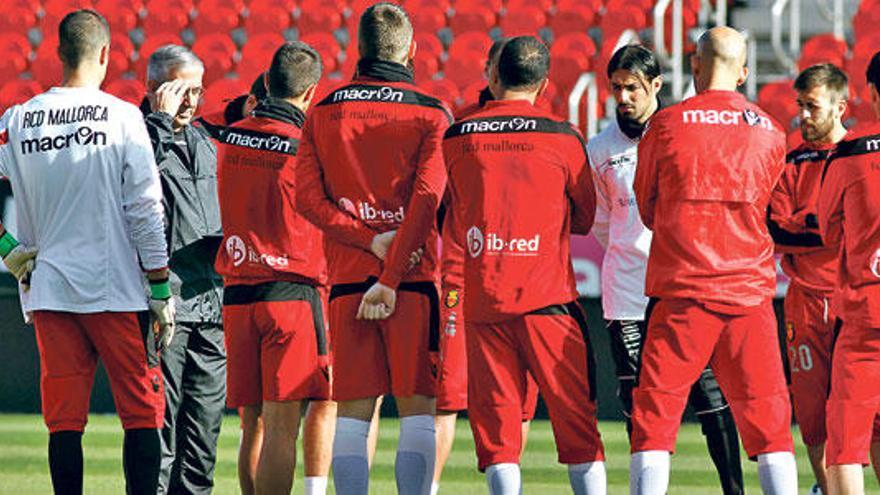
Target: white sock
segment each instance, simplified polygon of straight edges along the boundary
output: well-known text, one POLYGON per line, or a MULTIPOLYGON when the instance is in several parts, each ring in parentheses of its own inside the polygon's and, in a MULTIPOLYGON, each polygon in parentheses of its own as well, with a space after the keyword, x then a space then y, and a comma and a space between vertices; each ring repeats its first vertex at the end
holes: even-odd
POLYGON ((439 491, 439 483, 433 482, 432 481, 431 488, 431 495, 437 495, 439 491))
POLYGON ((367 437, 369 430, 370 422, 344 417, 337 418, 332 460, 333 476, 336 492, 348 495, 367 495, 369 483, 369 467, 367 453, 367 437))
POLYGON ((794 454, 787 452, 771 452, 773 453, 762 454, 757 456, 758 466, 758 471, 762 492, 766 495, 797 495, 797 472, 794 454))
POLYGON ((603 461, 595 461, 591 462, 578 464, 570 464, 568 467, 569 479, 574 495, 605 495, 607 491, 607 483, 605 465, 603 461))
POLYGON ((630 471, 630 495, 665 495, 668 489, 670 465, 670 453, 666 451, 653 450, 634 453, 631 458, 630 471))
POLYGON ((395 475, 399 495, 430 495, 433 478, 436 453, 436 436, 434 419, 433 415, 415 415, 401 418, 400 431, 395 468, 395 475))
POLYGON ((328 483, 328 478, 320 476, 314 476, 310 477, 305 477, 304 480, 305 495, 326 495, 328 483))
POLYGON ((519 465, 512 463, 501 463, 489 466, 486 470, 486 476, 490 495, 521 495, 522 491, 521 474, 519 465))

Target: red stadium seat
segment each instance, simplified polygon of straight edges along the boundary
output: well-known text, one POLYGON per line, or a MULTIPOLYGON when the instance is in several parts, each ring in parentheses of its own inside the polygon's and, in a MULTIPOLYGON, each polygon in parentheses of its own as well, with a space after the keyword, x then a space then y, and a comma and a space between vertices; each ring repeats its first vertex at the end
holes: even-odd
POLYGON ((798 109, 796 102, 797 94, 792 86, 793 82, 790 80, 784 80, 765 84, 758 93, 758 104, 782 125, 786 129, 790 130, 794 128, 794 120, 797 115, 798 109))
POLYGON ((424 7, 410 13, 414 31, 418 33, 435 33, 446 26, 447 21, 445 11, 438 7, 424 7))
POLYGON ((154 6, 154 4, 150 4, 147 8, 148 12, 146 16, 143 20, 143 28, 148 37, 154 33, 161 33, 166 32, 179 33, 186 28, 189 22, 189 13, 178 7, 164 8, 154 6))
POLYGON ((600 27, 603 33, 603 44, 614 44, 621 33, 627 29, 640 30, 646 27, 647 23, 644 11, 633 5, 623 5, 618 8, 607 10, 600 20, 600 27))
POLYGON ((242 50, 241 57, 238 67, 239 76, 245 80, 252 80, 259 74, 267 70, 271 62, 272 57, 276 51, 285 41, 282 35, 278 33, 261 33, 248 39, 242 50))
POLYGON ((444 78, 456 84, 460 89, 468 86, 478 80, 482 78, 483 71, 485 64, 485 53, 473 52, 464 56, 448 59, 444 67, 444 78))
POLYGON ((42 86, 37 82, 32 80, 14 79, 7 82, 0 87, 0 106, 4 109, 14 105, 23 103, 32 97, 42 92, 42 86))
POLYGON ((605 7, 606 12, 621 9, 628 6, 632 7, 644 13, 650 12, 654 5, 654 0, 610 0, 606 2, 605 7))
POLYGON ((809 53, 803 53, 798 61, 798 67, 801 71, 813 65, 824 63, 830 63, 842 69, 845 65, 845 59, 835 50, 813 50, 809 53))
POLYGON ((231 7, 216 5, 209 9, 205 8, 198 10, 197 17, 192 21, 192 26, 197 38, 203 36, 211 34, 228 34, 234 29, 238 27, 240 22, 239 11, 231 7))
POLYGON ((142 45, 139 47, 138 52, 141 59, 146 59, 157 49, 162 46, 169 44, 182 44, 179 33, 173 32, 149 32, 142 45))
POLYGON ((298 14, 296 24, 301 36, 311 33, 319 33, 317 32, 329 33, 343 26, 343 12, 346 6, 344 0, 304 0, 298 10, 298 14))
POLYGON ((417 51, 416 53, 417 57, 421 54, 429 55, 433 57, 438 57, 444 52, 442 42, 435 35, 426 33, 418 33, 413 37, 417 45, 417 51))
POLYGON ((482 77, 472 82, 460 91, 460 98, 465 106, 477 103, 479 99, 480 93, 488 84, 486 80, 482 77))
POLYGON ((455 36, 468 32, 476 32, 487 33, 496 23, 496 15, 494 11, 480 4, 463 3, 456 7, 453 15, 449 21, 449 26, 455 36))
POLYGON ((543 9, 536 7, 520 7, 522 8, 510 9, 500 19, 499 25, 505 37, 511 37, 523 35, 536 35, 539 29, 543 28, 548 23, 543 9))
POLYGON ((428 94, 440 99, 452 109, 460 107, 463 103, 460 98, 460 93, 458 87, 453 83, 445 79, 435 79, 426 81, 420 83, 420 87, 424 89, 428 94))
POLYGON ((45 41, 45 39, 36 52, 36 59, 32 61, 30 70, 32 77, 44 87, 50 87, 60 83, 62 76, 62 65, 57 53, 58 41, 45 41))
POLYGON ((450 0, 406 0, 401 3, 408 13, 412 14, 424 9, 430 9, 439 8, 445 13, 451 6, 450 0))
MULTIPOLYGON (((206 11, 215 10, 219 8, 231 8, 237 13, 241 13, 246 8, 246 4, 245 0, 196 0, 196 9, 199 13, 206 11)), ((251 3, 259 4, 259 0, 251 3)))
POLYGON ((207 115, 221 111, 224 109, 227 102, 241 95, 249 92, 249 86, 239 78, 222 78, 207 86, 198 113, 201 115, 207 115))
POLYGON ((603 0, 557 0, 555 5, 557 10, 567 10, 572 8, 581 6, 589 8, 592 12, 600 12, 604 6, 603 0))
POLYGON ((467 57, 469 53, 474 52, 478 53, 481 57, 485 58, 493 42, 489 36, 484 32, 467 32, 456 36, 453 41, 448 54, 450 58, 456 58, 467 57))
POLYGON ((244 21, 245 30, 251 35, 263 32, 274 33, 280 33, 292 26, 292 16, 290 11, 282 7, 273 4, 255 3, 250 7, 248 16, 244 21))
POLYGON ((117 50, 111 50, 106 77, 112 79, 119 78, 130 69, 131 59, 122 52, 117 50))
MULTIPOLYGON (((17 33, 12 33, 8 32, 1 35, 0 40, 0 52, 6 56, 10 56, 14 55, 23 57, 27 59, 31 52, 31 47, 30 43, 25 35, 17 33)), ((57 48, 57 43, 55 45, 57 48)))
POLYGON ((596 17, 595 11, 585 6, 580 5, 563 8, 559 8, 549 22, 549 26, 557 37, 565 34, 574 32, 581 33, 586 33, 589 28, 595 23, 596 17))
POLYGON ((37 25, 37 17, 35 11, 22 7, 13 7, 5 10, 0 18, 0 32, 5 38, 8 34, 19 33, 24 33, 28 29, 37 25))
POLYGON ((10 8, 21 9, 31 12, 35 14, 39 12, 42 8, 40 0, 12 0, 6 3, 6 8, 10 8))
MULTIPOLYGON (((143 0, 95 0, 94 5, 95 9, 103 14, 116 10, 133 12, 136 16, 140 14, 141 10, 146 8, 143 0)), ((111 30, 113 27, 111 23, 111 30)))
POLYGON ((845 41, 835 38, 833 34, 829 33, 824 33, 812 37, 804 43, 801 49, 802 56, 810 56, 814 53, 828 53, 830 52, 837 53, 841 59, 846 55, 848 48, 845 41))
POLYGON ((204 81, 206 85, 211 83, 216 80, 221 78, 233 68, 233 57, 236 51, 236 46, 228 34, 214 33, 198 37, 192 48, 194 52, 203 61, 205 68, 204 81))
POLYGON ((115 33, 111 35, 111 41, 110 43, 111 51, 117 51, 128 58, 131 59, 135 52, 134 46, 130 38, 127 34, 119 33, 115 33))
POLYGON ((550 78, 560 90, 567 93, 582 73, 590 70, 591 60, 596 53, 596 47, 592 39, 584 33, 568 33, 556 39, 550 49, 551 61, 551 69, 550 78))
POLYGON ((104 88, 106 92, 135 105, 139 105, 145 95, 146 89, 144 85, 141 81, 134 79, 116 79, 106 84, 104 88))
POLYGON ((101 6, 98 7, 98 11, 104 16, 108 23, 113 34, 121 34, 126 35, 137 26, 138 18, 137 10, 109 4, 108 2, 104 2, 101 6))
POLYGON ((149 13, 165 10, 175 10, 184 13, 187 17, 192 13, 195 8, 195 4, 194 0, 147 0, 146 9, 149 13))
POLYGON ((415 77, 417 82, 428 80, 433 78, 439 70, 439 62, 436 57, 429 55, 421 55, 417 52, 415 59, 413 63, 415 77))
MULTIPOLYGON (((688 30, 696 25, 698 21, 696 13, 685 8, 682 13, 683 17, 682 45, 684 49, 685 53, 690 52, 692 48, 688 35, 688 30)), ((672 48, 672 38, 673 24, 672 9, 668 9, 664 18, 664 37, 666 49, 671 52, 672 48)))
POLYGON ((316 32, 300 37, 301 41, 305 42, 314 49, 321 55, 325 73, 330 73, 337 70, 340 53, 340 46, 333 35, 325 32, 316 32))
POLYGON ((524 9, 536 8, 546 13, 551 11, 554 6, 554 0, 507 0, 504 6, 505 11, 509 13, 513 11, 520 11, 524 9))

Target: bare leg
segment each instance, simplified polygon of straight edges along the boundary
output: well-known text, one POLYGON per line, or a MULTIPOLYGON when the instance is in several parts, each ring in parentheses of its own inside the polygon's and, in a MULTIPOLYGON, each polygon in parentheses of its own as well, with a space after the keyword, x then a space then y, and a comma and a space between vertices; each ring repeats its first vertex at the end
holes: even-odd
POLYGON ((825 443, 814 446, 807 446, 808 455, 814 475, 816 479, 816 483, 820 486, 823 494, 828 494, 828 487, 827 474, 825 464, 825 443))
POLYGON ((371 422, 367 440, 368 456, 368 462, 371 467, 376 452, 379 432, 380 412, 383 401, 383 397, 376 398, 373 415, 370 420, 371 422))
POLYGON ((442 473, 444 467, 452 450, 455 437, 455 429, 457 417, 457 412, 442 411, 438 411, 435 417, 435 424, 437 444, 437 450, 433 480, 435 484, 439 483, 442 473))
POLYGON ((306 477, 325 477, 329 476, 332 454, 332 450, 335 427, 337 407, 334 401, 310 401, 304 425, 303 438, 304 460, 304 471, 306 477))
POLYGON ((529 433, 531 420, 526 420, 522 422, 522 437, 520 457, 522 457, 522 455, 525 451, 527 443, 528 433, 529 433))
POLYGON ((264 402, 263 407, 264 437, 256 479, 257 494, 275 494, 290 493, 292 488, 294 472, 296 464, 296 444, 301 412, 301 402, 264 402))
POLYGON ((829 495, 864 495, 864 483, 862 466, 858 464, 850 464, 848 465, 837 465, 828 467, 827 471, 828 477, 829 495))
POLYGON ((255 481, 260 452, 262 448, 263 438, 263 425, 261 415, 261 405, 245 406, 238 409, 241 420, 242 433, 238 459, 238 472, 240 489, 243 495, 254 495, 256 491, 255 481))

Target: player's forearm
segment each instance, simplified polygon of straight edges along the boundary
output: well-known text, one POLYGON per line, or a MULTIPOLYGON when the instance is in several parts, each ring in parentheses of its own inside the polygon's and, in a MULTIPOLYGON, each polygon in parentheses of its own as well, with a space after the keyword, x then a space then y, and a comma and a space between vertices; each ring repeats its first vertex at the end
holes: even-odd
MULTIPOLYGON (((397 233, 386 258, 383 270, 379 280, 382 284, 395 289, 406 274, 410 266, 410 259, 412 254, 424 245, 434 225, 434 221, 439 201, 439 195, 434 194, 414 195, 404 221, 397 233)), ((428 249, 435 248, 427 245, 428 249)))

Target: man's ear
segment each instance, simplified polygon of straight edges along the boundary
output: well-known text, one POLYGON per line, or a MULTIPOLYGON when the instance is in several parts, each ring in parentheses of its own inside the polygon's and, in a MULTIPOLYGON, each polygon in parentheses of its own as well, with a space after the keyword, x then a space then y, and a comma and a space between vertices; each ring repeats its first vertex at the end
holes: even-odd
POLYGON ((536 100, 542 96, 545 92, 547 89, 549 85, 549 79, 545 78, 541 83, 536 94, 536 100))
POLYGON ((651 86, 655 94, 659 92, 662 88, 663 84, 663 78, 662 76, 658 76, 651 81, 651 86))
POLYGON ((745 83, 748 78, 749 72, 749 68, 745 65, 741 67, 739 77, 737 81, 737 86, 739 86, 745 83))
POLYGON ((109 59, 110 47, 108 43, 107 45, 103 45, 100 49, 99 54, 99 59, 98 61, 100 66, 104 66, 109 63, 109 59))
POLYGON ((407 58, 406 62, 408 63, 414 60, 415 56, 417 52, 417 42, 413 39, 411 42, 407 56, 407 58))
POLYGON ((310 105, 315 96, 318 83, 315 83, 307 88, 303 96, 303 101, 306 106, 310 105))

